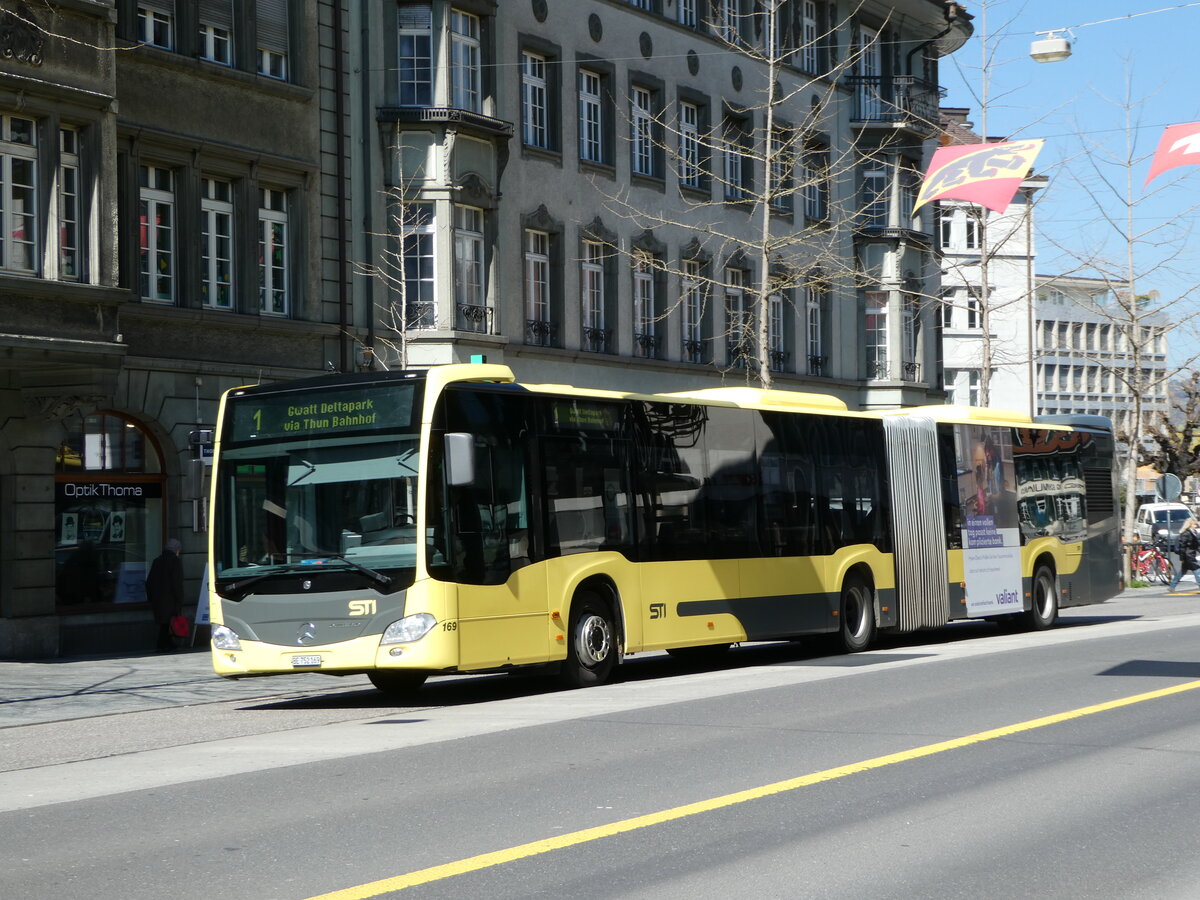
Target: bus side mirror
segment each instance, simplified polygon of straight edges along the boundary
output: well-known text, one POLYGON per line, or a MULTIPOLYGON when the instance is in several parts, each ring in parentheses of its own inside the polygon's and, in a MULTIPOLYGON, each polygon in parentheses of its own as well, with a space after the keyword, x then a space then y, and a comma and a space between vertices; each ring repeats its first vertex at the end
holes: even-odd
POLYGON ((469 433, 458 432, 444 434, 444 454, 447 482, 451 486, 469 486, 475 482, 474 436, 469 433))

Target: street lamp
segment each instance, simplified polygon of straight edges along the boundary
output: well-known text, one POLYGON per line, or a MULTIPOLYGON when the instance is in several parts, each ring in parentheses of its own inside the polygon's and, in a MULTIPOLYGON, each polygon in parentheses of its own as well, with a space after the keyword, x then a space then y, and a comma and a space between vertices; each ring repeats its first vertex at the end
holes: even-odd
POLYGON ((1030 53, 1031 58, 1040 63, 1055 62, 1067 59, 1071 56, 1071 43, 1066 36, 1072 33, 1067 29, 1055 29, 1035 33, 1042 38, 1031 42, 1030 53))

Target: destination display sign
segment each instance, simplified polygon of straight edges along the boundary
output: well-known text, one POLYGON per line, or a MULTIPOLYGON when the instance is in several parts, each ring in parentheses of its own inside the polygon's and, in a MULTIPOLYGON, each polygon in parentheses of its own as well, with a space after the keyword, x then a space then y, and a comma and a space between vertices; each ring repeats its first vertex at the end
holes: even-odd
POLYGON ((415 386, 411 384, 382 386, 376 385, 323 391, 264 393, 230 398, 227 407, 227 429, 222 439, 232 442, 284 438, 331 436, 349 432, 390 430, 411 431, 416 429, 413 417, 415 386))

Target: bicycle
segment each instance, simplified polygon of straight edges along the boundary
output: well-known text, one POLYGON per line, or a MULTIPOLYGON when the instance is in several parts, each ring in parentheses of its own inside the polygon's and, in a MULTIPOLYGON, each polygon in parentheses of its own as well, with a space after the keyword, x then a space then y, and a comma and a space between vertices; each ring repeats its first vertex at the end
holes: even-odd
POLYGON ((1169 558, 1160 545, 1155 544, 1143 546, 1140 550, 1136 551, 1133 560, 1133 573, 1135 577, 1141 580, 1153 583, 1169 584, 1173 576, 1173 567, 1169 558))

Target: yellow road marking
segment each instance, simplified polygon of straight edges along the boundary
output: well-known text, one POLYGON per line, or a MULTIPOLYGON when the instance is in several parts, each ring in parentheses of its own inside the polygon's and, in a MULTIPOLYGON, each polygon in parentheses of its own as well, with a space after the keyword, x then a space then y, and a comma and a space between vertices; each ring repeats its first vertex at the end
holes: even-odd
POLYGON ((872 770, 1112 710, 1193 690, 1200 689, 1200 680, 1122 698, 890 754, 608 824, 540 840, 316 896, 308 900, 365 900, 418 885, 429 883, 660 824, 872 770))

